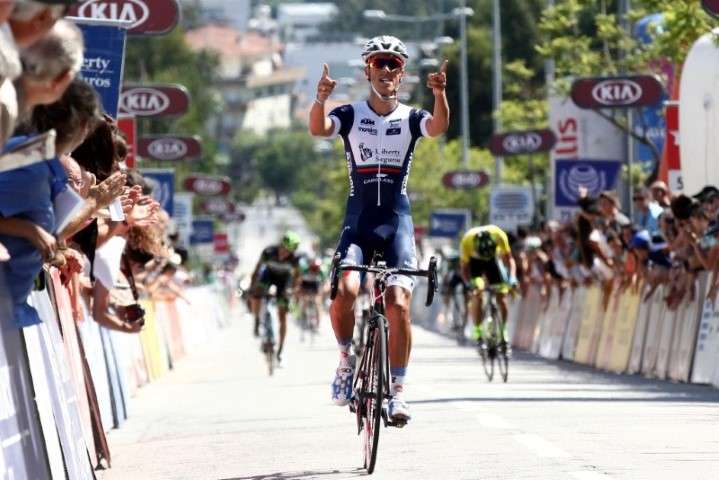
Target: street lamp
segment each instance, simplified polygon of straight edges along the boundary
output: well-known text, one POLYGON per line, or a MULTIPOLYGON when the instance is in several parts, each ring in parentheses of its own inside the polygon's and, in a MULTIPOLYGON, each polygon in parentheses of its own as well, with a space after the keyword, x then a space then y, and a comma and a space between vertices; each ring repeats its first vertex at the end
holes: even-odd
MULTIPOLYGON (((434 21, 441 21, 449 19, 459 19, 460 23, 460 108, 462 151, 462 163, 466 168, 469 158, 469 115, 467 49, 466 19, 474 14, 473 8, 466 7, 463 0, 462 6, 454 9, 449 13, 445 13, 426 16, 411 16, 387 14, 382 10, 364 10, 363 15, 366 19, 407 23, 416 23, 434 21)), ((445 45, 453 42, 452 37, 440 37, 434 42, 445 45)))

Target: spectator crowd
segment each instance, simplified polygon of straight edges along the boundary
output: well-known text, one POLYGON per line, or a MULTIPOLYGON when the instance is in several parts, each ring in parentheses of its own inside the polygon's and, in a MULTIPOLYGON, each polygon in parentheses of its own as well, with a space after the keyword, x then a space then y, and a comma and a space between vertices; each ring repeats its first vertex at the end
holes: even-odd
POLYGON ((136 301, 141 290, 160 296, 182 295, 180 270, 187 257, 183 249, 174 250, 177 239, 169 216, 151 196, 151 186, 140 173, 125 166, 128 146, 114 119, 104 114, 97 92, 77 75, 83 64, 83 35, 75 24, 63 18, 75 0, 0 0, 0 301, 12 303, 12 321, 17 328, 40 323, 39 313, 26 301, 32 289, 43 289, 44 271, 54 267, 60 270, 62 280, 75 296, 84 300, 95 321, 107 328, 132 333, 140 331, 143 325, 143 310, 136 301))
POLYGON ((543 298, 548 299, 553 288, 563 295, 567 288, 597 282, 603 288, 605 308, 613 289, 641 288, 643 301, 648 301, 656 294, 658 286, 664 286, 662 300, 670 310, 676 309, 682 301, 704 301, 698 297, 698 274, 708 272, 707 299, 716 300, 719 283, 719 188, 708 186, 690 196, 671 192, 663 181, 655 181, 648 187, 633 192, 633 216, 629 219, 614 192, 606 191, 593 198, 582 189, 578 202, 579 210, 572 222, 562 224, 556 221, 543 222, 535 233, 519 228, 513 249, 518 265, 520 284, 525 292, 532 284, 540 286, 543 298))

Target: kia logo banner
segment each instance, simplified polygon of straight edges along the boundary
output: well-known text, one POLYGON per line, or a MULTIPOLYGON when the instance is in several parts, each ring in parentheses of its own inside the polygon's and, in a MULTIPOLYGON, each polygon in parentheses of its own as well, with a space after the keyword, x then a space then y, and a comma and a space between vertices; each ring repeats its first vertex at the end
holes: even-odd
POLYGON ((207 200, 202 203, 201 207, 204 212, 209 214, 218 215, 231 214, 235 213, 236 209, 234 203, 220 198, 213 198, 207 200))
POLYGON ((552 130, 546 129, 540 130, 518 131, 492 135, 490 142, 490 151, 497 156, 507 156, 545 152, 551 150, 554 146, 556 142, 556 137, 552 130))
POLYGON ((485 186, 489 183, 489 175, 484 171, 453 171, 447 173, 442 177, 442 181, 445 187, 452 189, 470 189, 479 188, 485 186))
POLYGON ((663 85, 654 77, 647 75, 639 75, 635 76, 603 78, 585 78, 574 81, 571 90, 571 98, 580 108, 589 109, 617 108, 641 107, 654 105, 661 101, 664 93, 663 85))
POLYGON ((130 22, 128 34, 151 35, 157 35, 169 33, 178 24, 180 15, 180 8, 177 0, 88 0, 81 4, 71 7, 68 15, 99 20, 110 20, 130 22))
POLYGON ((138 144, 138 153, 141 157, 150 158, 163 161, 175 161, 190 158, 195 158, 201 156, 202 152, 202 146, 199 137, 161 136, 141 137, 138 144))
POLYGON ((702 5, 706 12, 710 14, 711 16, 719 18, 719 0, 702 0, 702 5))
POLYGON ((189 95, 184 86, 169 84, 167 85, 135 86, 129 85, 123 87, 120 99, 120 113, 131 114, 142 117, 157 117, 178 116, 186 113, 189 107, 189 95))
POLYGON ((226 177, 199 175, 191 175, 186 178, 183 184, 185 189, 199 195, 208 196, 225 195, 231 191, 231 184, 228 177, 226 177))

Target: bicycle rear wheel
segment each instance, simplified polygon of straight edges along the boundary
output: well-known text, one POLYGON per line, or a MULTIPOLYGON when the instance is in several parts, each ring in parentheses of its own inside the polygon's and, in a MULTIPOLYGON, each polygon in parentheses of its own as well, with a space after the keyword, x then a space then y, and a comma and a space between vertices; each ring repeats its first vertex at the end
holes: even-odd
POLYGON ((382 317, 376 319, 377 325, 372 331, 372 335, 370 356, 367 364, 368 370, 365 403, 365 412, 363 429, 364 451, 364 466, 367 470, 368 474, 372 474, 375 468, 378 450, 385 382, 384 362, 387 357, 387 342, 382 317))
POLYGON ((496 326, 496 336, 498 340, 496 351, 497 355, 496 356, 500 374, 504 382, 506 383, 508 379, 509 358, 508 347, 508 342, 504 335, 505 321, 500 319, 501 320, 495 322, 496 326))
POLYGON ((454 325, 457 330, 456 332, 457 340, 460 345, 464 345, 466 342, 466 328, 468 320, 466 305, 464 301, 464 295, 457 291, 454 291, 452 298, 453 305, 454 325))

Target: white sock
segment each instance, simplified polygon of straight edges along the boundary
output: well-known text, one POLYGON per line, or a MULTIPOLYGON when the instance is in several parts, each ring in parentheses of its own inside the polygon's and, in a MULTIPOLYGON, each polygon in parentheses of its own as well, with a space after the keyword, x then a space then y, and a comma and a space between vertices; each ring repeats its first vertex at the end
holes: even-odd
POLYGON ((348 342, 338 342, 339 353, 340 363, 340 367, 345 368, 349 366, 349 360, 351 345, 351 340, 348 342))
POLYGON ((391 394, 394 396, 403 394, 403 388, 406 370, 406 368, 390 368, 391 382, 391 394))

